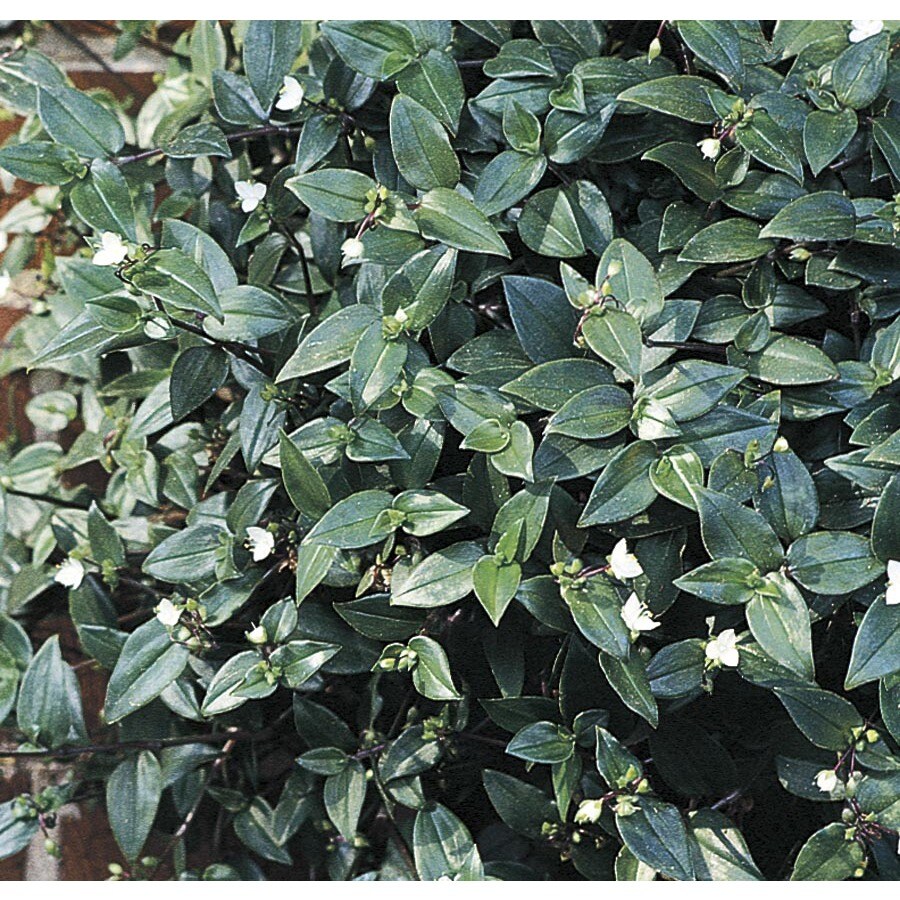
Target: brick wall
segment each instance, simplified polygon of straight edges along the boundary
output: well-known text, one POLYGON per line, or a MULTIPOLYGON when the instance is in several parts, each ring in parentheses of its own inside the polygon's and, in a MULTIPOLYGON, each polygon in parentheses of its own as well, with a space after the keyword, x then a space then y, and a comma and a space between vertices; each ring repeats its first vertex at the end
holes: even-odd
MULTIPOLYGON (((153 74, 165 67, 164 57, 152 47, 140 46, 122 61, 113 61, 114 34, 100 22, 69 21, 46 24, 37 47, 65 70, 80 88, 104 87, 120 98, 131 96, 139 101, 154 91, 153 74)), ((102 800, 66 807, 55 835, 64 852, 61 861, 49 856, 44 849, 43 838, 40 834, 26 851, 0 863, 0 881, 37 880, 97 880, 107 877, 107 863, 122 860, 106 821, 102 800)), ((43 620, 32 638, 36 647, 52 633, 59 633, 64 655, 77 669, 89 731, 96 733, 107 681, 104 672, 90 664, 83 665, 71 625, 65 618, 43 620)), ((71 766, 4 759, 0 750, 0 803, 24 791, 38 791, 48 784, 65 778, 71 766)), ((0 441, 12 432, 26 437, 32 433, 23 409, 31 393, 28 379, 22 374, 0 383, 0 441)), ((30 306, 27 274, 12 286, 7 298, 0 298, 0 353, 3 337, 30 306)), ((32 186, 17 181, 11 194, 0 193, 0 216, 32 190, 32 186)), ((0 141, 4 141, 22 122, 16 120, 0 122, 0 141)), ((172 40, 185 23, 169 23, 165 39, 172 40)), ((0 748, 13 745, 12 736, 0 731, 0 748)))

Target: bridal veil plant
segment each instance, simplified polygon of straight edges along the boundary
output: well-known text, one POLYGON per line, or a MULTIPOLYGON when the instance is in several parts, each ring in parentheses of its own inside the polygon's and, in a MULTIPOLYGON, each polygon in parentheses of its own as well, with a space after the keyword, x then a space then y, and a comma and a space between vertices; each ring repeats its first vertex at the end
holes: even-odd
MULTIPOLYGON (((102 91, 78 91, 51 59, 24 45, 0 57, 0 102, 25 122, 0 152, 5 177, 39 185, 0 224, 10 235, 3 268, 15 288, 35 261, 40 295, 4 345, 0 371, 41 373, 26 411, 40 438, 0 450, 3 549, 0 582, 0 717, 17 755, 68 766, 49 789, 0 804, 0 857, 15 854, 43 831, 54 853, 57 811, 85 797, 103 804, 121 853, 113 877, 380 879, 799 880, 900 878, 900 74, 898 22, 258 21, 196 24, 172 46, 152 96, 131 112, 102 91), (87 726, 75 670, 95 666, 109 675, 100 724, 87 726)), ((124 53, 153 23, 121 23, 124 53)))

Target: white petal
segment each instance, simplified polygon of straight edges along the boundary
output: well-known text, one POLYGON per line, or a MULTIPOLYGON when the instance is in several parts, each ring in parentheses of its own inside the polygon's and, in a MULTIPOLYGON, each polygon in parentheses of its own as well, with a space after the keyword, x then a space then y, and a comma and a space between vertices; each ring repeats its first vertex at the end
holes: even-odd
POLYGON ((895 605, 900 604, 900 581, 889 583, 885 595, 885 601, 886 605, 895 605))
POLYGON ((259 205, 259 200, 249 197, 243 200, 241 204, 241 208, 243 212, 248 213, 253 212, 259 205))
POLYGON ((900 583, 900 561, 894 560, 889 560, 887 564, 887 578, 890 583, 900 583))
POLYGON ((81 584, 85 574, 85 570, 81 562, 77 559, 67 558, 60 566, 54 576, 54 581, 68 588, 72 588, 77 589, 81 584))
POLYGON ((615 578, 622 580, 638 577, 643 574, 643 570, 635 555, 629 552, 626 539, 621 539, 614 547, 609 559, 611 569, 615 578))
POLYGON ((708 642, 705 651, 706 657, 711 660, 715 661, 719 660, 722 649, 719 644, 718 640, 714 638, 708 642))
POLYGON ((729 647, 720 652, 719 657, 720 662, 725 666, 734 667, 738 666, 739 662, 739 651, 734 647, 729 647))

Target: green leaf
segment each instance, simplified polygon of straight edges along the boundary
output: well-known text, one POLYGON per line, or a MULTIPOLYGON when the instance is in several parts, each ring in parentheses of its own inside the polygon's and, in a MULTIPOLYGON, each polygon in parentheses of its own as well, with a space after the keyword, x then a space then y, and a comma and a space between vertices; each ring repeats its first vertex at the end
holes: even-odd
POLYGON ((815 678, 809 609, 799 590, 779 572, 773 572, 766 577, 766 586, 751 599, 745 609, 748 624, 753 635, 764 651, 774 659, 804 679, 811 681, 815 678))
POLYGON ((574 754, 574 737, 567 729, 550 722, 536 722, 519 731, 507 745, 506 753, 530 762, 551 764, 565 761, 574 754))
POLYGON ((243 58, 244 70, 262 108, 268 112, 282 84, 282 79, 289 72, 294 61, 299 52, 302 34, 302 23, 295 20, 252 20, 243 39, 243 58))
POLYGON ((868 106, 878 97, 885 85, 888 75, 888 67, 890 36, 888 31, 883 31, 862 41, 852 44, 834 60, 832 72, 832 82, 836 96, 842 105, 855 109, 862 109, 868 106))
POLYGON ((39 86, 37 94, 37 111, 44 128, 53 140, 76 151, 79 155, 90 158, 106 157, 119 151, 125 143, 125 134, 117 117, 105 107, 81 91, 59 85, 39 86))
POLYGON ((137 240, 134 206, 128 186, 119 169, 113 164, 105 160, 96 159, 92 162, 89 175, 76 184, 70 196, 74 210, 82 220, 99 232, 111 232, 133 241, 137 240))
POLYGON ((900 531, 897 527, 897 522, 900 522, 900 475, 894 475, 886 485, 879 498, 872 523, 871 538, 872 549, 876 557, 886 563, 892 559, 896 560, 900 559, 900 531))
POLYGON ((413 684, 418 692, 429 699, 443 701, 463 699, 454 685, 446 652, 436 640, 422 636, 417 636, 410 639, 407 646, 418 654, 417 664, 413 670, 413 684))
MULTIPOLYGON (((884 117, 876 119, 873 125, 873 136, 876 144, 881 151, 895 179, 900 179, 900 124, 894 119, 884 117)), ((0 151, 0 160, 2 160, 2 151, 0 151)))
POLYGON ((97 506, 93 502, 88 512, 87 526, 92 556, 94 560, 102 565, 105 561, 109 561, 116 569, 126 565, 125 551, 122 539, 97 506))
POLYGON ((775 692, 796 725, 805 736, 817 746, 841 752, 853 739, 853 730, 862 726, 862 718, 851 703, 840 696, 812 685, 797 683, 782 683, 774 685, 775 692))
POLYGON ((164 149, 165 155, 174 159, 188 159, 208 156, 221 157, 227 159, 231 158, 232 153, 224 132, 217 126, 211 123, 199 123, 184 128, 165 144, 164 149))
POLYGON ((691 838, 694 871, 696 880, 709 881, 763 881, 764 877, 754 861, 741 832, 726 816, 711 809, 701 809, 689 815, 688 827, 691 838))
POLYGON ((592 644, 611 656, 624 660, 629 656, 631 645, 629 630, 622 617, 622 602, 611 583, 598 577, 576 581, 573 585, 562 588, 562 595, 579 630, 592 644))
POLYGON ((391 529, 375 525, 379 514, 390 507, 393 498, 389 493, 379 490, 364 490, 343 499, 329 509, 304 538, 305 543, 323 544, 341 549, 355 549, 368 546, 384 539, 391 529))
POLYGON ((30 742, 54 749, 69 744, 85 742, 87 738, 78 683, 73 670, 66 664, 61 655, 58 636, 54 635, 46 640, 30 662, 22 678, 16 711, 18 727, 27 737, 30 742))
POLYGON ((11 800, 0 805, 0 861, 16 854, 27 847, 39 830, 39 823, 37 818, 20 818, 16 815, 15 800, 11 800))
POLYGON ((140 855, 154 822, 164 786, 160 764, 152 752, 144 750, 123 760, 110 775, 106 785, 106 804, 110 825, 117 843, 128 861, 134 863, 140 855))
POLYGON ((437 117, 452 133, 456 134, 460 116, 465 100, 465 91, 456 61, 441 49, 430 49, 425 55, 420 57, 402 70, 397 78, 397 89, 415 100, 437 117))
POLYGON ((447 875, 450 879, 471 880, 477 878, 481 865, 477 849, 466 826, 447 808, 437 802, 417 812, 413 830, 413 850, 419 878, 424 881, 436 881, 447 875))
POLYGON ((632 649, 625 660, 601 652, 599 656, 600 666, 610 685, 625 705, 643 718, 654 728, 659 724, 659 713, 656 701, 652 693, 645 663, 637 650, 632 649))
POLYGON ((460 250, 509 257, 509 250, 500 236, 481 211, 470 201, 455 191, 444 187, 436 187, 422 196, 413 212, 413 217, 423 237, 430 240, 435 240, 460 250))
POLYGON ((729 218, 704 228, 692 237, 680 252, 678 261, 701 263, 722 263, 737 262, 755 259, 768 253, 774 246, 773 242, 765 239, 759 226, 747 219, 739 218, 729 218))
POLYGON ((543 822, 554 822, 558 817, 555 805, 537 788, 500 771, 485 769, 483 775, 483 779, 485 790, 491 803, 504 823, 514 830, 531 838, 540 838, 543 822))
POLYGON ((655 79, 638 84, 628 88, 618 95, 618 101, 632 103, 659 112, 692 122, 707 124, 714 122, 718 117, 710 101, 710 91, 716 89, 713 83, 699 77, 683 75, 655 79))
POLYGON ((318 471, 309 462, 293 441, 282 431, 279 436, 279 461, 286 492, 295 507, 313 518, 320 518, 331 508, 332 504, 329 490, 318 471))
POLYGON ((506 609, 516 593, 521 579, 521 566, 515 561, 508 562, 500 560, 493 556, 482 556, 472 569, 473 591, 494 625, 498 626, 506 609))
POLYGON ((637 380, 640 373, 643 345, 640 326, 635 318, 628 312, 605 306, 596 311, 591 311, 584 320, 582 331, 584 339, 590 349, 607 362, 625 372, 633 380, 637 380))
POLYGON ((725 495, 699 486, 694 493, 700 518, 701 535, 708 553, 714 560, 726 557, 740 557, 750 560, 764 573, 778 568, 783 560, 783 551, 777 536, 762 516, 725 495))
POLYGON ((846 826, 839 822, 833 822, 813 834, 800 849, 791 874, 790 881, 839 881, 851 878, 864 861, 864 851, 859 844, 845 838, 846 826))
POLYGON ((11 145, 0 149, 0 166, 17 178, 37 184, 65 184, 72 180, 83 167, 76 153, 67 147, 50 141, 29 141, 24 143, 11 145))
POLYGON ((690 881, 695 877, 688 831, 678 809, 671 804, 650 797, 642 796, 635 801, 636 809, 628 815, 616 815, 616 824, 623 841, 634 856, 645 864, 677 881, 690 881))
POLYGON ((190 414, 207 400, 222 386, 229 373, 229 360, 227 354, 217 347, 208 345, 187 348, 177 357, 170 379, 170 404, 173 420, 178 421, 190 414))
POLYGON ((739 145, 760 162, 776 171, 785 173, 799 183, 802 182, 802 164, 798 147, 798 143, 793 134, 781 126, 764 110, 756 109, 751 119, 736 130, 736 137, 739 145))
POLYGON ((674 584, 682 590, 711 602, 729 605, 737 605, 748 603, 754 596, 753 584, 759 573, 757 566, 748 559, 740 557, 721 557, 691 570, 676 580, 674 584))
POLYGON ((366 773, 362 763, 352 759, 342 771, 327 778, 324 785, 323 798, 326 810, 332 822, 346 841, 354 841, 357 826, 364 802, 367 786, 366 773))
POLYGON ((631 417, 631 398, 623 389, 614 386, 603 385, 580 392, 568 400, 549 420, 547 426, 547 433, 558 433, 582 439, 593 439, 611 436, 627 426, 631 417))
POLYGON ((416 57, 416 47, 412 32, 400 21, 340 21, 334 20, 323 23, 322 31, 346 64, 367 77, 379 80, 391 77, 404 69, 416 57))
POLYGON ((600 254, 612 238, 613 232, 611 214, 606 200, 596 187, 589 182, 579 181, 562 188, 549 188, 532 195, 525 204, 517 225, 520 237, 530 249, 541 255, 559 258, 579 257, 588 252, 600 254))
POLYGON ((744 66, 740 35, 734 24, 729 21, 708 21, 678 21, 678 31, 685 43, 695 55, 731 82, 738 80, 744 75, 744 66))
POLYGON ((376 187, 375 183, 368 175, 348 169, 325 168, 292 177, 285 182, 285 187, 293 193, 313 212, 331 221, 340 222, 352 222, 360 220, 365 216, 366 195, 376 187))
POLYGON ((900 604, 888 605, 883 597, 875 600, 869 608, 860 625, 855 638, 845 683, 845 689, 849 690, 900 670, 900 604))
MULTIPOLYGON (((839 111, 812 110, 806 118, 803 131, 804 151, 814 175, 818 175, 844 151, 857 131, 857 116, 853 109, 844 109, 839 111)), ((878 129, 877 123, 874 130, 877 141, 878 129)))
POLYGON ((504 293, 514 327, 524 350, 532 360, 539 363, 573 356, 572 340, 577 322, 577 318, 560 288, 548 281, 542 279, 519 276, 503 276, 502 281, 504 293))
POLYGON ((464 541, 432 553, 415 566, 398 584, 396 580, 392 581, 391 604, 399 606, 429 608, 453 603, 471 593, 473 589, 472 568, 483 554, 483 550, 477 543, 464 541))
POLYGON ((129 274, 132 283, 140 290, 178 309, 212 316, 223 322, 223 314, 214 288, 206 272, 183 251, 176 249, 157 250, 145 261, 136 264, 129 274))
POLYGON ((148 704, 181 675, 191 654, 185 646, 172 642, 167 630, 155 617, 130 634, 123 647, 108 684, 104 712, 106 721, 112 724, 148 704))
POLYGON ((621 449, 609 462, 595 483, 578 524, 582 528, 590 526, 622 521, 636 515, 646 509, 657 496, 649 475, 650 466, 656 460, 656 449, 650 441, 636 441, 621 449))
POLYGON ((218 560, 217 552, 222 545, 223 530, 219 525, 207 524, 198 524, 173 533, 154 548, 143 562, 142 569, 145 573, 159 579, 175 583, 188 583, 200 580, 214 574, 218 560))
POLYGON ((393 101, 390 114, 391 147, 400 173, 412 186, 425 190, 437 187, 452 188, 459 182, 460 170, 459 163, 440 120, 423 106, 408 96, 397 94, 393 101))
POLYGON ((844 195, 831 191, 821 191, 794 200, 777 213, 760 232, 760 237, 784 238, 794 241, 816 241, 820 242, 851 239, 854 235, 856 220, 853 204, 844 195))
POLYGON ((814 384, 839 380, 839 371, 829 357, 818 348, 802 340, 786 335, 773 333, 765 345, 757 352, 743 353, 729 350, 730 361, 745 367, 752 376, 772 384, 790 386, 814 384))
POLYGON ((882 564, 872 555, 869 540, 852 532, 834 531, 821 531, 799 537, 789 548, 787 556, 789 574, 804 587, 817 593, 834 594, 847 594, 871 582, 883 572, 882 564))

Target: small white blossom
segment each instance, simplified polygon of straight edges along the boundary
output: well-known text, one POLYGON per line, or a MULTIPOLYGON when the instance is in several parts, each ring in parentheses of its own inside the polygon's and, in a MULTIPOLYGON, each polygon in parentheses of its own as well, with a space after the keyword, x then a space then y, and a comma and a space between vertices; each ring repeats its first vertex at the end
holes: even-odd
POLYGON ((603 803, 602 799, 589 799, 581 802, 575 814, 574 820, 576 824, 595 824, 600 820, 603 809, 603 803))
POLYGON ((5 269, 0 272, 0 299, 2 299, 9 290, 11 283, 11 277, 5 269))
POLYGON ((237 181, 234 186, 236 194, 241 200, 241 208, 243 212, 248 213, 253 212, 259 205, 266 195, 268 187, 264 184, 248 181, 237 181))
POLYGON ((295 78, 291 76, 285 76, 283 79, 283 85, 280 91, 280 95, 275 105, 277 109, 281 110, 290 111, 296 110, 302 103, 304 96, 304 89, 300 82, 295 78))
POLYGON ((362 258, 365 249, 362 241, 357 238, 348 238, 341 244, 342 264, 346 265, 348 262, 362 258))
POLYGON ((631 593, 620 612, 621 617, 630 631, 635 632, 649 631, 659 627, 660 623, 653 620, 652 615, 645 605, 641 602, 635 593, 631 593))
POLYGON ((837 786, 839 781, 837 774, 833 769, 823 769, 816 774, 815 783, 819 790, 829 794, 833 792, 837 786))
POLYGON ((887 564, 887 588, 885 596, 885 603, 888 605, 895 605, 900 604, 900 561, 894 560, 889 560, 887 564))
POLYGON ((58 567, 53 580, 67 588, 77 589, 81 584, 85 574, 85 570, 83 564, 77 559, 69 557, 58 567))
POLYGON ((739 652, 737 646, 737 638, 734 629, 726 629, 710 640, 706 647, 706 658, 725 666, 736 667, 739 663, 739 652))
POLYGON ((251 526, 246 528, 247 536, 247 545, 252 554, 252 558, 256 562, 262 561, 272 554, 275 544, 275 537, 270 531, 256 526, 251 526))
POLYGON ((707 159, 714 160, 719 156, 721 149, 721 144, 720 140, 713 138, 708 138, 699 141, 697 145, 700 149, 703 156, 707 159))
POLYGON ((248 642, 255 645, 262 645, 268 642, 268 638, 267 631, 263 625, 258 625, 250 631, 244 633, 248 642))
POLYGON ((883 30, 884 24, 882 20, 851 20, 851 30, 849 34, 849 41, 852 43, 858 43, 868 38, 878 34, 883 30))
POLYGON ((623 538, 615 545, 611 554, 608 559, 612 576, 621 581, 636 578, 643 574, 643 570, 635 555, 629 552, 626 539, 623 538))
POLYGON ((165 598, 155 607, 154 611, 158 620, 167 627, 174 627, 179 623, 181 615, 181 608, 175 604, 168 598, 165 598))
POLYGON ((121 237, 117 234, 108 231, 101 234, 100 245, 100 249, 96 250, 93 257, 93 264, 100 266, 118 265, 127 257, 128 250, 121 237))

